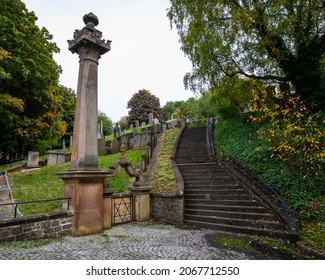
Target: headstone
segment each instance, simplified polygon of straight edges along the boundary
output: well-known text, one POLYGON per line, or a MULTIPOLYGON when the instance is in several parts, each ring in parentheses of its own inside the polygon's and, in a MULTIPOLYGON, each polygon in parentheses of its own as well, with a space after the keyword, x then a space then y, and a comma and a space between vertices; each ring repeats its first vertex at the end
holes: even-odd
POLYGON ((133 129, 134 125, 132 123, 130 126, 130 130, 133 131, 133 129))
POLYGON ((136 120, 135 123, 135 127, 138 128, 140 126, 139 121, 140 120, 136 120))
POLYGON ((63 149, 67 148, 66 147, 66 144, 65 139, 63 139, 62 148, 63 149))
POLYGON ((149 116, 149 125, 153 125, 154 116, 153 113, 149 113, 148 118, 149 116))
POLYGON ((111 141, 111 145, 110 150, 112 154, 115 154, 119 152, 119 141, 115 138, 114 137, 111 141))
POLYGON ((101 156, 107 155, 106 140, 103 138, 99 138, 98 141, 98 155, 101 156))
POLYGON ((140 148, 146 148, 148 144, 150 144, 151 137, 151 133, 149 132, 145 132, 141 134, 141 144, 140 148))
POLYGON ((133 149, 137 150, 140 149, 141 149, 141 138, 142 138, 140 134, 133 137, 133 139, 134 143, 133 141, 133 149))
POLYGON ((141 127, 143 127, 147 125, 145 124, 147 123, 143 122, 141 123, 141 127))
POLYGON ((39 152, 29 151, 28 154, 28 158, 27 167, 31 168, 38 167, 39 163, 39 152))

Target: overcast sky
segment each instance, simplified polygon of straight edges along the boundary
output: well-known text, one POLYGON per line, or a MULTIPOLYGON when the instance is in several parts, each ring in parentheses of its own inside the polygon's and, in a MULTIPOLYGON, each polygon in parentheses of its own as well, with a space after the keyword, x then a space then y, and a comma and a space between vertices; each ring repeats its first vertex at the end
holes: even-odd
POLYGON ((191 70, 191 64, 180 49, 179 38, 175 29, 171 29, 169 20, 166 15, 166 10, 169 6, 169 0, 58 0, 54 1, 34 0, 21 0, 26 4, 28 11, 34 11, 38 19, 37 24, 40 28, 45 26, 54 37, 52 41, 56 42, 61 51, 53 57, 62 66, 63 72, 60 78, 60 83, 65 86, 76 90, 79 64, 77 54, 72 54, 68 49, 67 40, 72 39, 75 29, 82 29, 85 25, 82 18, 85 13, 93 12, 99 19, 99 24, 96 28, 103 32, 103 39, 112 41, 111 51, 103 55, 99 62, 99 71, 98 106, 100 110, 108 115, 113 121, 117 121, 128 112, 126 108, 128 101, 134 93, 141 89, 146 89, 159 98, 162 107, 168 101, 185 100, 193 96, 192 92, 185 90, 183 84, 183 76, 191 70))

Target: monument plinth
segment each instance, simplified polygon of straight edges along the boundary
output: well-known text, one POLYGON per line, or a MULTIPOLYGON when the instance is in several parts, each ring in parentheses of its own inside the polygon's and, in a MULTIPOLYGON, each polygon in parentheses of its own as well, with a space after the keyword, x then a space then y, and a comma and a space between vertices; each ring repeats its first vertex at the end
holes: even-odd
POLYGON ((72 211, 74 212, 72 233, 75 235, 83 235, 101 232, 103 229, 103 188, 104 179, 110 175, 110 172, 99 171, 98 166, 97 110, 98 96, 98 61, 102 55, 109 51, 111 41, 101 39, 102 33, 94 27, 98 25, 98 19, 94 14, 90 13, 82 17, 86 26, 81 29, 74 32, 73 40, 68 40, 70 52, 79 54, 79 72, 77 90, 76 106, 71 157, 71 164, 70 169, 66 172, 57 175, 64 180, 65 188, 65 197, 71 197, 72 201, 72 211))

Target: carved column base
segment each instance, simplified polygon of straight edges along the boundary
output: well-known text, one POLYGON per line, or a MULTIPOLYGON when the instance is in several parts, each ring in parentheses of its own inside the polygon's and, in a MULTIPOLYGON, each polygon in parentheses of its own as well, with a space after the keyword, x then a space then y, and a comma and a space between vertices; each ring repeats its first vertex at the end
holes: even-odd
POLYGON ((104 218, 103 211, 107 206, 103 207, 103 196, 104 178, 108 177, 111 173, 110 172, 94 171, 75 171, 74 170, 59 174, 57 175, 64 181, 65 191, 65 197, 71 197, 71 210, 73 214, 72 234, 76 236, 82 236, 102 232, 104 227, 104 218))

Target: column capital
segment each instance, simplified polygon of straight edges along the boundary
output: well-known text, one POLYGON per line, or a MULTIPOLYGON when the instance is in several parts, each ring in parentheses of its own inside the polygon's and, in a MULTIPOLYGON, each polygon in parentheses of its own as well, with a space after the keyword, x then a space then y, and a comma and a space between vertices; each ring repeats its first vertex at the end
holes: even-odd
POLYGON ((102 39, 102 32, 96 29, 95 27, 98 23, 98 18, 94 14, 90 13, 83 17, 86 26, 79 30, 75 30, 72 40, 68 40, 68 49, 73 53, 77 53, 81 60, 88 59, 95 60, 97 63, 100 57, 111 49, 111 41, 102 39))

